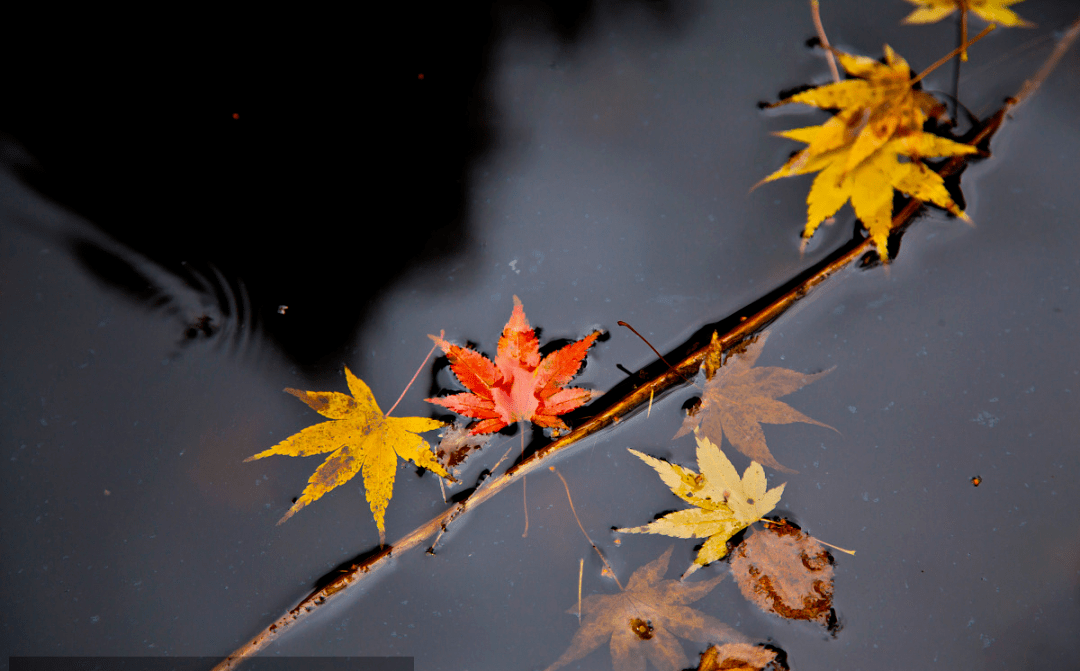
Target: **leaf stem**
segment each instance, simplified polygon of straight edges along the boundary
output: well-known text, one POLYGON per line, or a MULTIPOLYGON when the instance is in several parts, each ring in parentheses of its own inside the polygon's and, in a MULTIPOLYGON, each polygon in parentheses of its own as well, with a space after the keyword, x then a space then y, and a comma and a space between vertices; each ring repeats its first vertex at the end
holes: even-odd
MULTIPOLYGON (((525 526, 523 531, 522 538, 526 538, 528 535, 529 523, 529 516, 527 498, 527 480, 524 476, 522 479, 523 485, 523 502, 524 508, 525 526)), ((524 421, 519 421, 519 425, 521 440, 521 457, 524 458, 524 434, 525 426, 524 421)))
POLYGON ((840 547, 821 540, 816 538, 815 539, 816 541, 823 545, 830 547, 839 551, 844 552, 853 556, 857 553, 853 550, 848 550, 840 547))
MULTIPOLYGON (((393 405, 385 414, 385 416, 389 416, 391 412, 395 409, 418 376, 421 371, 428 361, 438 345, 435 343, 419 367, 414 375, 393 405)), ((444 337, 446 331, 440 331, 440 340, 444 337)))
POLYGON ((1051 53, 1051 54, 1032 78, 1025 81, 1020 91, 1010 101, 1013 107, 1020 104, 1035 92, 1050 73, 1064 54, 1080 34, 1080 17, 1071 24, 1051 53))
MULTIPOLYGON (((656 354, 660 361, 669 367, 669 369, 673 368, 669 362, 660 354, 652 344, 633 327, 625 321, 619 320, 616 324, 627 328, 636 335, 656 354)), ((693 381, 689 378, 684 378, 688 383, 693 381)))
MULTIPOLYGON (((602 553, 586 532, 575 509, 567 482, 561 473, 553 466, 548 469, 555 473, 562 482, 566 491, 570 507, 574 517, 581 531, 614 579, 620 590, 624 589, 615 572, 602 553)), ((579 620, 580 618, 580 584, 581 580, 579 576, 579 620)))
MULTIPOLYGON (((824 541, 812 536, 814 541, 837 550, 848 554, 854 556, 856 551, 843 548, 824 541)), ((776 521, 764 518, 760 518, 758 521, 767 525, 784 526, 782 522, 776 522, 776 521)))
POLYGON ((910 84, 913 85, 918 82, 937 68, 966 49, 980 40, 996 28, 996 24, 990 24, 974 38, 970 41, 962 43, 961 45, 944 56, 927 68, 922 71, 919 75, 910 80, 910 84))
POLYGON ((820 16, 819 0, 810 0, 813 22, 821 45, 825 51, 827 59, 834 82, 840 82, 840 76, 833 51, 826 36, 820 16))
POLYGON ((584 559, 585 558, 581 558, 579 565, 578 595, 578 615, 579 623, 580 625, 582 610, 581 606, 582 596, 583 570, 584 559))
MULTIPOLYGON (((959 89, 961 68, 961 64, 966 58, 966 50, 963 58, 957 59, 954 64, 952 95, 952 118, 954 129, 958 123, 959 111, 959 89)), ((957 24, 957 28, 958 32, 957 39, 958 44, 963 45, 966 40, 966 7, 961 9, 957 24)))

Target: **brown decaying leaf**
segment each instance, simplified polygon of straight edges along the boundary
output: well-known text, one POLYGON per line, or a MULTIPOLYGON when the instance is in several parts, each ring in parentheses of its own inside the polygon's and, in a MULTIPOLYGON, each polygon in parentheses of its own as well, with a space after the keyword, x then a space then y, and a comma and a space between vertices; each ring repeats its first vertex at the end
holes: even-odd
POLYGON ((449 471, 458 467, 468 458, 472 452, 480 449, 493 438, 493 434, 483 435, 475 435, 471 433, 468 423, 460 420, 455 420, 452 425, 445 427, 439 434, 441 439, 435 450, 436 459, 449 471))
POLYGON ((742 643, 732 643, 720 646, 714 645, 702 654, 697 671, 762 671, 776 660, 777 652, 760 646, 742 643))
POLYGON ((836 430, 830 426, 814 420, 776 399, 798 390, 831 372, 833 368, 814 374, 806 374, 778 367, 753 368, 768 338, 768 333, 763 333, 740 354, 731 357, 706 381, 700 407, 686 418, 674 438, 678 438, 700 428, 715 444, 720 445, 725 434, 733 447, 753 460, 780 471, 791 473, 797 472, 780 465, 768 449, 761 423, 776 424, 803 422, 836 430))
POLYGON ((758 528, 732 552, 731 567, 732 573, 743 595, 762 609, 785 618, 819 622, 833 632, 837 627, 835 613, 832 607, 834 578, 833 561, 830 553, 817 541, 790 523, 767 524, 764 529, 758 528))
MULTIPOLYGON (((705 644, 717 642, 745 642, 745 638, 715 618, 691 608, 687 604, 700 600, 723 579, 723 574, 700 582, 685 582, 662 578, 667 571, 673 548, 669 548, 663 555, 633 572, 625 591, 609 595, 590 595, 581 601, 582 622, 569 647, 546 671, 552 671, 582 658, 609 640, 613 667, 619 671, 645 671, 647 658, 660 671, 676 671, 687 668, 690 662, 675 636, 705 644)), ((576 604, 566 612, 576 615, 579 608, 576 604)))

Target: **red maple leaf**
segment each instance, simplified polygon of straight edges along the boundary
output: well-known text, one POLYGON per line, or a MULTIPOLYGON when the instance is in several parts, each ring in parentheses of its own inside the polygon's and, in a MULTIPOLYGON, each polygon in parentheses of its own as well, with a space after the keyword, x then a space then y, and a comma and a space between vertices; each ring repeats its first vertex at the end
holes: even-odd
POLYGON ((462 384, 471 391, 444 397, 425 399, 460 414, 480 420, 471 427, 470 434, 481 434, 494 432, 517 421, 531 421, 539 426, 568 431, 567 426, 558 416, 575 409, 590 400, 592 392, 586 389, 563 387, 577 374, 588 349, 601 333, 595 332, 548 355, 541 360, 538 341, 525 315, 521 301, 514 295, 514 310, 502 333, 494 363, 476 351, 452 344, 437 336, 430 336, 448 356, 452 370, 462 384))

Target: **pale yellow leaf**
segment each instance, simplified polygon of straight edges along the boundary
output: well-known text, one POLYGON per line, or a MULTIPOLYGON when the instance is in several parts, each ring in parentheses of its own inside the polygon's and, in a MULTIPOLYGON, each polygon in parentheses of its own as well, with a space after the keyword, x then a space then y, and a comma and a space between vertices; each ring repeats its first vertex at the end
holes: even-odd
POLYGON ((763 468, 754 461, 741 478, 734 467, 720 449, 707 438, 696 436, 699 474, 692 471, 635 451, 630 451, 654 468, 673 492, 697 507, 672 512, 646 525, 615 530, 620 532, 661 534, 681 538, 708 538, 686 575, 693 573, 696 568, 726 556, 728 540, 772 510, 779 501, 785 485, 768 490, 763 468), (690 487, 687 482, 693 482, 697 487, 690 487))

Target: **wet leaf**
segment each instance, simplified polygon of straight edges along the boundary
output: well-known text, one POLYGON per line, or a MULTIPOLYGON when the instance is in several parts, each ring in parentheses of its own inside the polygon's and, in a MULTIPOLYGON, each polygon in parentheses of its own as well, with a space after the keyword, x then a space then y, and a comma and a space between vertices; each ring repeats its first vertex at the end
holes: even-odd
POLYGON ((399 457, 448 478, 448 473, 436 460, 427 442, 417 434, 444 426, 443 422, 427 418, 413 417, 386 417, 379 408, 368 386, 346 367, 345 372, 351 395, 335 392, 304 391, 288 388, 284 390, 297 397, 329 420, 306 428, 267 450, 247 458, 245 462, 274 455, 303 456, 331 453, 313 474, 301 496, 277 524, 283 523, 302 508, 362 472, 368 502, 378 528, 381 542, 385 541, 384 515, 391 497, 399 457))
POLYGON ((702 566, 727 555, 727 541, 734 535, 760 519, 777 505, 784 489, 784 484, 768 490, 763 467, 753 461, 741 478, 731 463, 719 448, 706 437, 696 434, 697 456, 700 473, 633 450, 629 450, 656 470, 664 482, 678 496, 695 507, 670 513, 644 526, 616 530, 627 533, 655 533, 681 538, 708 538, 691 566, 683 576, 688 576, 702 566))
MULTIPOLYGON (((923 24, 937 22, 959 9, 961 16, 961 41, 967 44, 967 12, 971 11, 989 23, 1011 27, 1034 27, 1035 24, 1025 21, 1007 7, 1023 0, 907 0, 918 7, 902 21, 907 24, 923 24)), ((961 53, 961 61, 967 61, 968 57, 966 47, 961 53)))
MULTIPOLYGON (((703 598, 725 577, 721 575, 708 580, 692 583, 663 578, 668 568, 672 547, 662 555, 633 573, 624 591, 609 595, 590 595, 581 601, 583 620, 569 647, 547 670, 552 671, 582 658, 603 644, 609 643, 613 667, 619 671, 645 671, 647 658, 660 671, 677 671, 688 667, 690 662, 676 637, 705 644, 721 641, 742 641, 743 637, 718 620, 687 605, 703 598)), ((576 604, 566 612, 577 614, 576 604)))
POLYGON ((514 295, 515 307, 498 343, 497 357, 494 362, 473 350, 454 345, 437 336, 430 336, 448 356, 452 370, 462 384, 471 391, 445 397, 425 399, 460 414, 480 420, 471 427, 471 434, 481 434, 495 432, 517 421, 531 421, 539 426, 569 430, 559 416, 577 408, 591 399, 592 392, 585 389, 564 387, 577 373, 588 349, 600 334, 595 332, 540 359, 538 339, 526 318, 521 301, 514 295))
POLYGON ((838 52, 838 59, 848 73, 857 78, 825 85, 802 92, 781 101, 776 105, 800 103, 827 109, 837 109, 838 113, 822 126, 808 147, 788 161, 784 169, 792 170, 815 158, 842 147, 851 147, 852 151, 845 156, 843 171, 849 171, 884 145, 891 137, 921 131, 928 117, 936 117, 944 112, 944 106, 926 92, 914 89, 911 83, 911 72, 908 63, 887 45, 884 45, 885 63, 866 57, 838 52))
POLYGON ((821 223, 834 214, 849 200, 883 260, 888 261, 887 241, 892 225, 893 189, 944 208, 961 219, 968 220, 950 196, 941 177, 922 163, 921 159, 978 153, 975 147, 923 132, 924 122, 944 108, 929 95, 912 87, 910 70, 906 62, 885 45, 885 65, 869 58, 840 53, 839 60, 848 73, 858 78, 811 89, 784 100, 780 104, 795 102, 841 110, 825 124, 779 132, 780 136, 806 143, 806 147, 761 182, 767 182, 786 177, 818 172, 807 198, 808 216, 802 238, 809 239, 821 223))
POLYGON ((702 655, 697 671, 762 671, 776 660, 777 652, 760 646, 743 643, 732 643, 719 646, 715 645, 711 647, 702 655))
POLYGON ((814 374, 805 374, 778 367, 754 367, 769 336, 765 333, 739 353, 732 356, 705 382, 701 405, 685 419, 675 438, 699 429, 719 446, 724 435, 735 449, 757 462, 778 470, 791 473, 795 472, 776 461, 767 446, 761 423, 776 424, 803 422, 832 429, 832 427, 810 418, 777 399, 798 390, 829 373, 832 369, 814 374))
POLYGON ((833 561, 830 553, 818 542, 795 526, 785 522, 769 524, 758 528, 733 551, 731 562, 732 573, 743 595, 762 609, 788 619, 816 621, 833 631, 836 627, 836 620, 832 605, 834 578, 833 561))
POLYGON ((1023 19, 1008 7, 1024 0, 906 0, 910 3, 918 7, 902 21, 907 24, 923 24, 937 22, 958 10, 971 12, 988 22, 1010 27, 1033 27, 1033 24, 1023 19))
POLYGON ((441 439, 435 450, 436 459, 448 470, 455 469, 462 464, 472 452, 480 449, 494 436, 488 435, 475 435, 470 432, 467 424, 462 421, 455 421, 452 425, 445 427, 439 434, 441 439))

